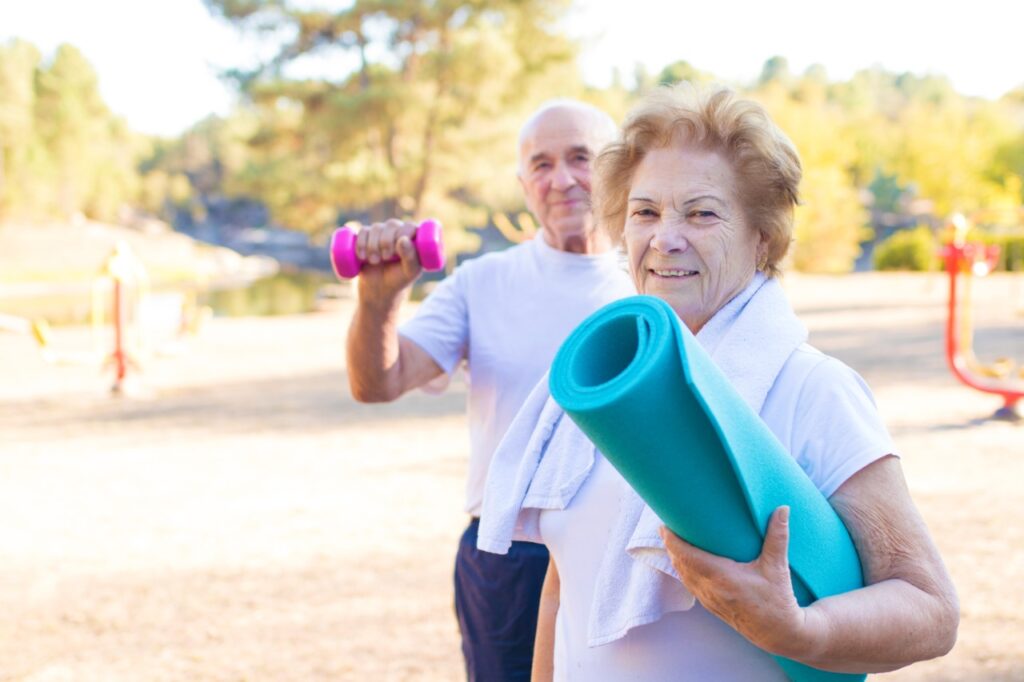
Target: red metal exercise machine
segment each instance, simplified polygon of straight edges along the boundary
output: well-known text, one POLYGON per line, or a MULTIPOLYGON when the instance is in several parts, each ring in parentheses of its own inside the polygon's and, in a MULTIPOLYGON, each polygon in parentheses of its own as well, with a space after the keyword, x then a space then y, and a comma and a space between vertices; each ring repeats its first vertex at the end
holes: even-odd
POLYGON ((1012 360, 1002 359, 988 366, 978 360, 973 349, 973 326, 971 318, 970 286, 973 277, 986 275, 995 267, 999 256, 999 246, 966 242, 968 223, 962 216, 954 216, 953 221, 953 239, 941 251, 949 277, 949 294, 946 330, 946 357, 953 374, 966 385, 977 390, 1002 396, 1004 403, 993 415, 995 419, 1018 421, 1024 418, 1018 410, 1018 403, 1024 395, 1024 369, 1018 377, 1014 375, 1015 366, 1012 360))

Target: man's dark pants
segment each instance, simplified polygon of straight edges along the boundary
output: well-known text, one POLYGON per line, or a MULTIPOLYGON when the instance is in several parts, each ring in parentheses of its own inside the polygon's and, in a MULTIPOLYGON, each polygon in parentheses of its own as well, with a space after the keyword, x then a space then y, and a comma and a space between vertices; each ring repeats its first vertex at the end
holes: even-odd
POLYGON ((473 519, 460 540, 455 569, 455 607, 462 638, 462 646, 469 682, 529 682, 540 595, 548 563, 548 550, 541 544, 514 541, 507 555, 498 555, 478 550, 476 546, 478 519, 473 519))

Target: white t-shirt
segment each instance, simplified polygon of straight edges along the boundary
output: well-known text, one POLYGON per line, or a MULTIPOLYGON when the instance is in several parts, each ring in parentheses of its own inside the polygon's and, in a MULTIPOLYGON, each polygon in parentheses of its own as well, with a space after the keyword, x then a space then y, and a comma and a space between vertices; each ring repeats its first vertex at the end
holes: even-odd
POLYGON ((468 404, 470 451, 465 510, 479 516, 488 466, 495 449, 528 394, 550 366, 559 347, 571 331, 590 314, 610 302, 635 293, 634 284, 620 266, 616 252, 593 255, 570 254, 549 246, 542 236, 500 252, 489 253, 460 265, 421 305, 415 317, 400 327, 400 334, 419 345, 449 375, 466 359, 470 378, 468 404))
MULTIPOLYGON (((559 570, 561 588, 555 640, 555 680, 562 682, 622 682, 638 680, 645 682, 731 682, 736 681, 783 682, 787 679, 775 660, 698 604, 688 611, 670 612, 654 623, 633 628, 621 638, 595 648, 587 645, 588 626, 597 576, 627 483, 603 456, 598 455, 590 474, 566 509, 540 511, 539 532, 559 570)), ((844 364, 804 344, 787 361, 768 394, 760 415, 824 495, 829 497, 847 479, 868 464, 894 451, 890 436, 875 407, 873 397, 863 380, 844 364)))

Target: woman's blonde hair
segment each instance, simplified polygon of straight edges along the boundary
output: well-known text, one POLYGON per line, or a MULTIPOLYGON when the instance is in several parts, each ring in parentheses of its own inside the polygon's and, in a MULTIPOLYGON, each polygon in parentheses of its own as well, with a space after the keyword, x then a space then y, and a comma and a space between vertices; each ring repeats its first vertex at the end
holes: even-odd
POLYGON ((792 237, 794 208, 799 202, 798 188, 802 173, 801 163, 794 145, 772 120, 760 103, 738 97, 731 89, 720 86, 697 88, 686 82, 670 88, 660 88, 646 97, 628 116, 618 140, 603 149, 595 161, 593 172, 593 202, 596 219, 617 243, 621 241, 625 223, 627 200, 635 171, 648 151, 683 142, 721 153, 729 160, 739 181, 742 203, 749 223, 762 234, 763 240, 758 269, 773 277, 780 272, 778 265, 787 252, 792 237))

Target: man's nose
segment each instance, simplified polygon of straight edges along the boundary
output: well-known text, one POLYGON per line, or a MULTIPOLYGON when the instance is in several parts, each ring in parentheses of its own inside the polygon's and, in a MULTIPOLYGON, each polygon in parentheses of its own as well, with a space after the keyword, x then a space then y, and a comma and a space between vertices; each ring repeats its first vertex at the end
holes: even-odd
POLYGON ((577 183, 576 179, 568 165, 559 161, 555 166, 551 180, 552 188, 558 191, 566 191, 577 183))

